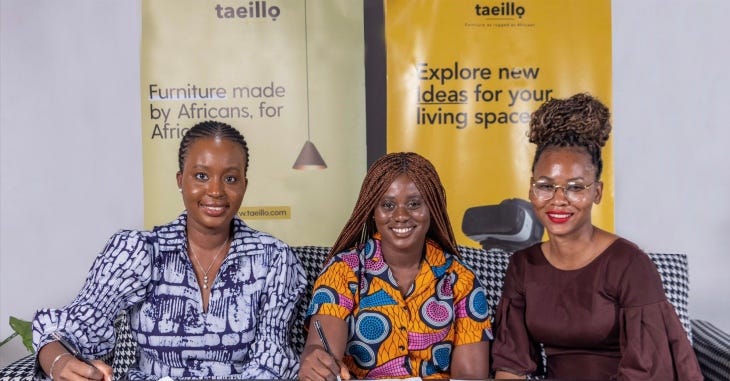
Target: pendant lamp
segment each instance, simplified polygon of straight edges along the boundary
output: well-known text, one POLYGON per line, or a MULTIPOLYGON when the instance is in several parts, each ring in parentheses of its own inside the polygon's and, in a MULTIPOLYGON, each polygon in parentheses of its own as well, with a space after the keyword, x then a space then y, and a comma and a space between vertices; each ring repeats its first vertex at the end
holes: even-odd
POLYGON ((309 85, 308 53, 307 22, 307 1, 305 0, 304 3, 304 19, 305 53, 306 83, 307 115, 307 139, 292 167, 294 169, 300 170, 307 169, 325 169, 327 166, 319 152, 311 141, 310 134, 310 108, 309 85))

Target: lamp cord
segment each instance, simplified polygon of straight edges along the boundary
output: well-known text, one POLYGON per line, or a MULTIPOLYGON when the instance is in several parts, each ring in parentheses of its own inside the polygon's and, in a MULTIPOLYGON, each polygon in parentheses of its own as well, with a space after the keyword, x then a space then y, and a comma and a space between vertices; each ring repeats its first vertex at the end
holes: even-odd
POLYGON ((308 34, 307 11, 307 1, 305 0, 304 3, 304 21, 305 43, 305 68, 306 88, 307 110, 307 140, 310 141, 310 107, 309 84, 308 56, 308 34))

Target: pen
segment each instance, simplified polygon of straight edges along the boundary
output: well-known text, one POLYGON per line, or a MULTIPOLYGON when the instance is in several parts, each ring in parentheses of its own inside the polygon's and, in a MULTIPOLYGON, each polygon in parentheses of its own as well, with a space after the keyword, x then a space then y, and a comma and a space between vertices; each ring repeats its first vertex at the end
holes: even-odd
POLYGON ((334 357, 333 353, 332 353, 327 340, 320 323, 317 319, 316 321, 315 319, 314 324, 320 339, 323 345, 325 350, 330 356, 334 357))
MULTIPOLYGON (((334 358, 335 358, 331 350, 323 330, 319 321, 315 319, 314 323, 316 330, 325 350, 328 354, 334 358)), ((337 381, 341 381, 341 378, 339 374, 337 376, 337 381)))
POLYGON ((56 332, 54 332, 50 335, 56 340, 70 353, 77 359, 92 367, 96 368, 91 362, 82 356, 78 350, 60 335, 56 332))

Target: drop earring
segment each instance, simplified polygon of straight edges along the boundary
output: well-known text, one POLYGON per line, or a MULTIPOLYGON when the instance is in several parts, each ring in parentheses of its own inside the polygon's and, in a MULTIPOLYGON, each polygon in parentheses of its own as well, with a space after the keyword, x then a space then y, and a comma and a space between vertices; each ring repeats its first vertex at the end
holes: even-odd
POLYGON ((368 229, 368 221, 365 221, 362 228, 360 238, 359 245, 357 246, 361 246, 365 244, 369 238, 368 229))

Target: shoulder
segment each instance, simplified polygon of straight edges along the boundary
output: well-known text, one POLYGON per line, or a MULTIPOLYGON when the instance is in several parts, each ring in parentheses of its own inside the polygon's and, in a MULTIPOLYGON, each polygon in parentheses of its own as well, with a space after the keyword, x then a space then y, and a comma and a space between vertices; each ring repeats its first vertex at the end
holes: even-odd
POLYGON ((244 221, 236 216, 233 221, 233 236, 234 242, 237 246, 237 251, 241 251, 247 253, 255 253, 262 250, 268 252, 272 250, 279 252, 282 251, 291 252, 289 245, 269 233, 255 229, 247 225, 244 221))
POLYGON ((526 248, 517 251, 513 253, 510 257, 510 266, 522 268, 529 265, 535 265, 543 263, 545 259, 541 249, 542 241, 526 248))
POLYGON ((602 271, 607 282, 607 287, 615 290, 619 296, 620 303, 625 306, 638 306, 662 300, 666 298, 657 268, 649 256, 635 244, 623 238, 618 238, 604 252, 604 267, 602 271))
POLYGON ((477 278, 476 273, 472 267, 467 264, 464 259, 450 253, 444 252, 445 259, 445 263, 450 269, 452 271, 459 275, 459 278, 463 278, 472 279, 477 278))
POLYGON ((147 246, 152 245, 156 240, 155 234, 151 231, 128 229, 122 229, 113 234, 109 239, 105 248, 105 251, 116 250, 121 249, 133 251, 137 251, 143 248, 139 246, 147 246))
POLYGON ((607 247, 602 255, 609 265, 610 266, 624 269, 639 264, 652 264, 650 257, 634 243, 624 238, 619 237, 607 247))

